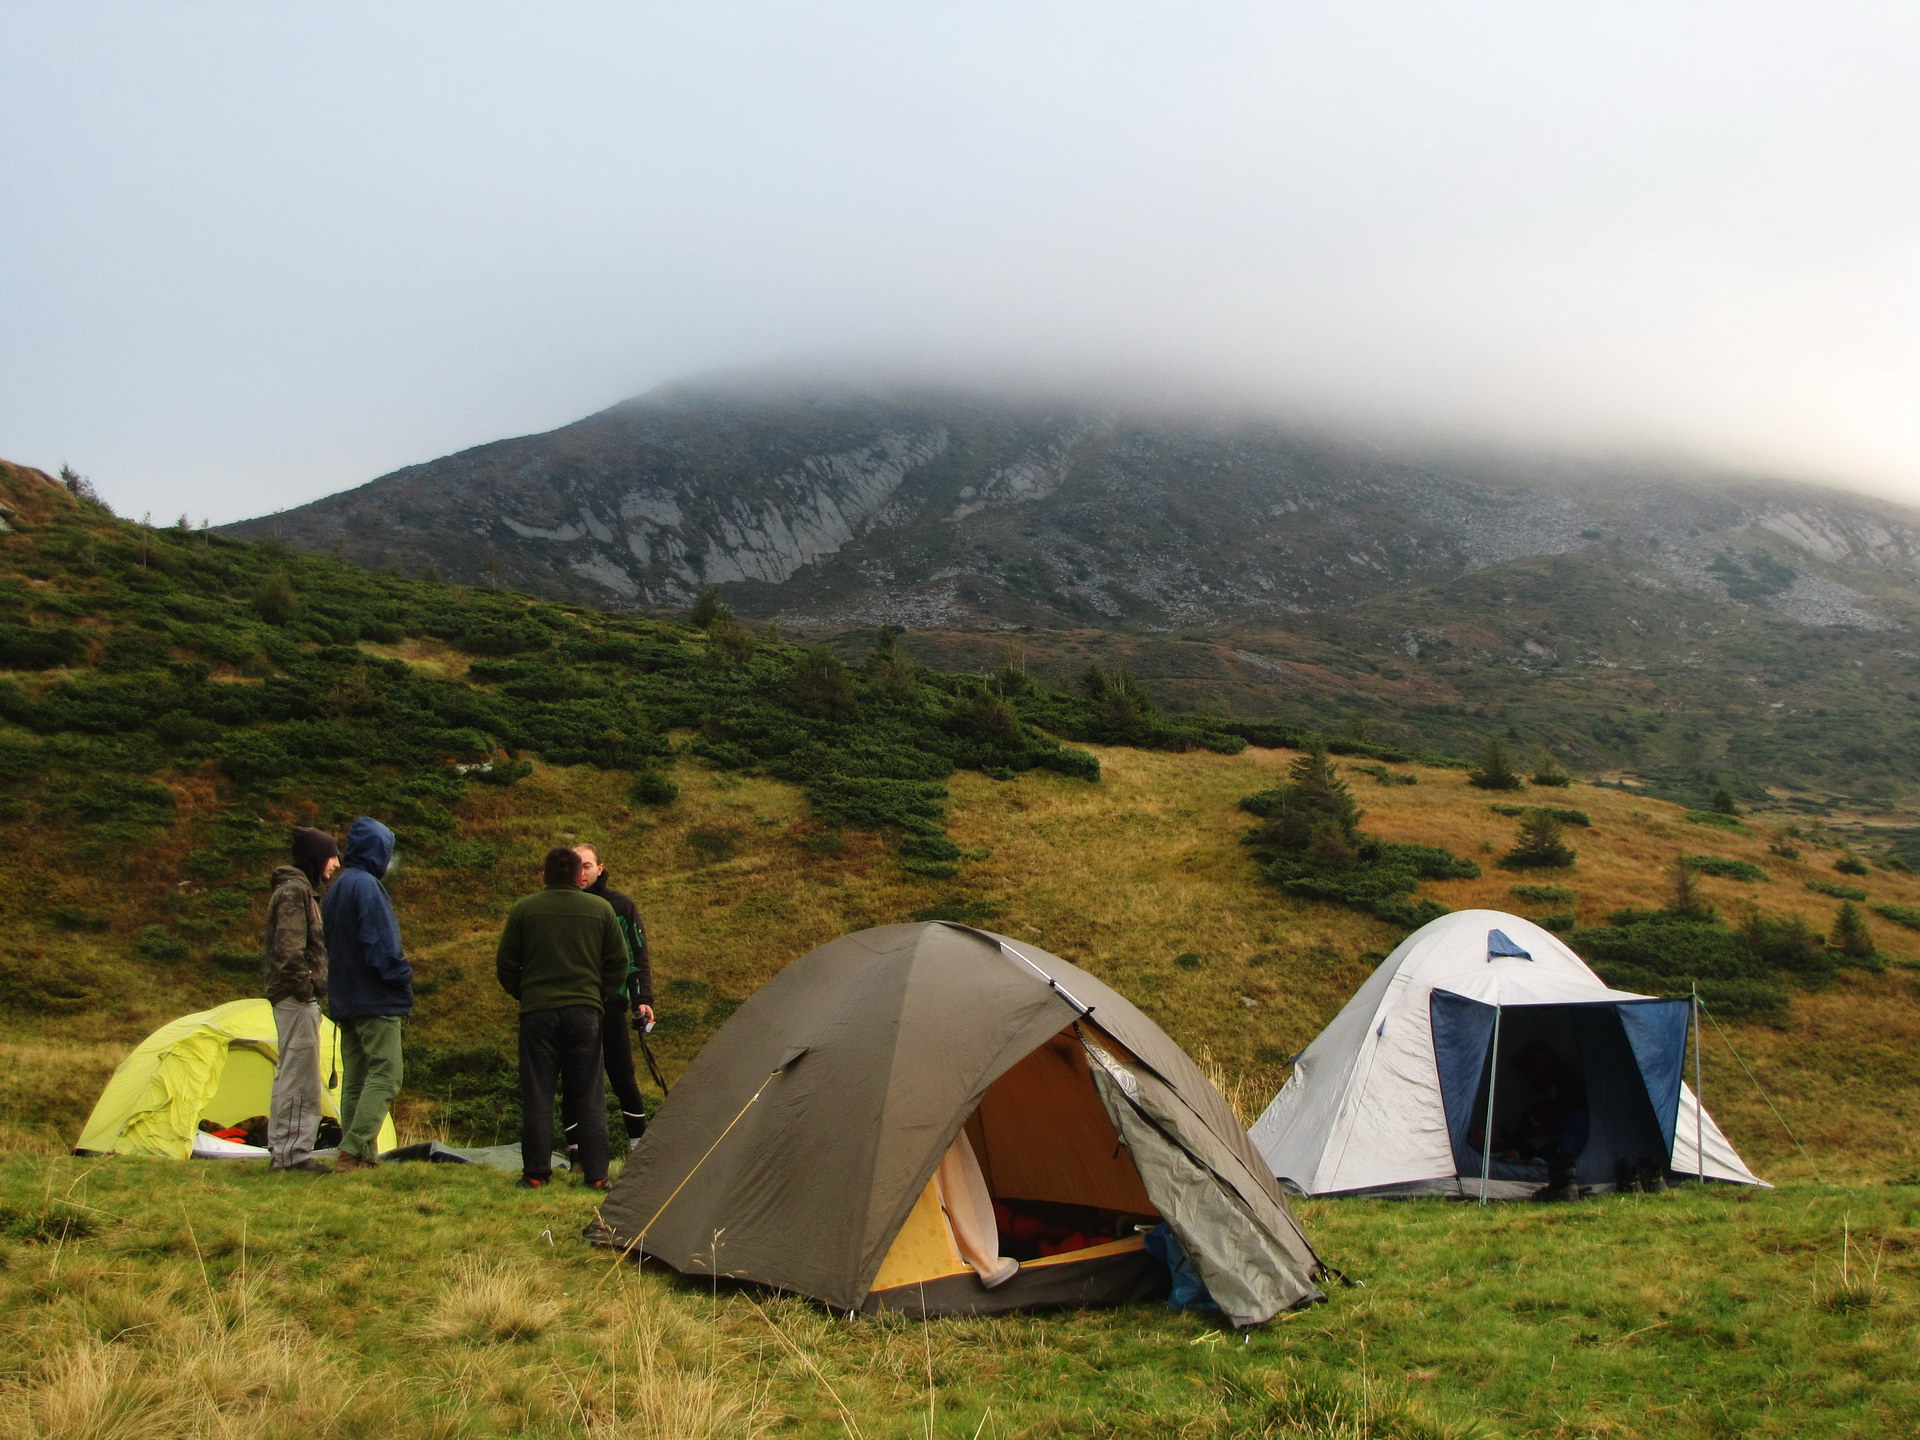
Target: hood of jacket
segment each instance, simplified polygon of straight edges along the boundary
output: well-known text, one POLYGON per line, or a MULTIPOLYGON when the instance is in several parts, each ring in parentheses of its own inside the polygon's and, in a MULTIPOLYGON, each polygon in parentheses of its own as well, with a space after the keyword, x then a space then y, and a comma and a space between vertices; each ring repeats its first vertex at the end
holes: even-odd
POLYGON ((311 891, 318 891, 309 876, 300 868, 291 864, 282 864, 273 870, 270 877, 270 888, 277 889, 280 885, 289 881, 297 881, 311 891))
POLYGON ((384 876, 390 864, 395 847, 395 836, 386 825, 370 817, 362 816, 354 820, 348 832, 343 866, 365 870, 376 878, 384 876))

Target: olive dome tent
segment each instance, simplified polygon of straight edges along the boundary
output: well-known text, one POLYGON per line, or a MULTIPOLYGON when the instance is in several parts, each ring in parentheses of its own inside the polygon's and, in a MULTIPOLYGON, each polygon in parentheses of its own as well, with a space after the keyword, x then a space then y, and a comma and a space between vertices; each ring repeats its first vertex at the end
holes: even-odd
MULTIPOLYGON (((150 1034, 119 1065, 105 1087, 76 1145, 75 1154, 141 1154, 188 1160, 194 1153, 202 1119, 225 1127, 268 1112, 279 1045, 271 1002, 259 998, 234 1001, 178 1018, 150 1034)), ((323 1116, 339 1119, 339 1034, 330 1019, 321 1018, 319 1033, 323 1116)), ((377 1145, 383 1152, 395 1144, 391 1118, 384 1121, 377 1145)))
POLYGON ((1245 1326, 1321 1296, 1321 1265, 1230 1107, 1181 1049, 1129 1002, 1085 972, 1037 948, 967 927, 938 922, 873 928, 837 939, 794 961, 745 1002, 702 1049, 642 1137, 601 1212, 598 1242, 653 1256, 686 1275, 720 1274, 809 1296, 837 1309, 962 1315, 1037 1306, 1117 1303, 1165 1291, 1168 1269, 1147 1252, 1145 1232, 1164 1222, 1228 1319, 1245 1326), (1054 1237, 1034 1248, 1034 1230, 1054 1237))
POLYGON ((1252 1128, 1251 1137, 1275 1175, 1301 1194, 1448 1195, 1525 1198, 1548 1178, 1544 1161, 1523 1160, 1501 1141, 1526 1128, 1539 1098, 1523 1072, 1527 1052, 1546 1050, 1583 1096, 1576 1178, 1582 1187, 1612 1189, 1619 1161, 1664 1164, 1667 1175, 1760 1185, 1683 1080, 1690 1003, 1612 990, 1558 937, 1524 918, 1491 910, 1467 910, 1445 915, 1407 936, 1296 1061, 1291 1077, 1252 1128))

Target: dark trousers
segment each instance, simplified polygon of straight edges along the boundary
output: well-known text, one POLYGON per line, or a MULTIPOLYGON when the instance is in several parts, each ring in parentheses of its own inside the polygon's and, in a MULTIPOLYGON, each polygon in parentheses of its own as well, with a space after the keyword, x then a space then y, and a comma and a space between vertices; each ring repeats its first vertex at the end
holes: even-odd
POLYGON ((532 1178, 547 1179, 551 1174, 555 1088, 557 1079, 570 1122, 577 1119, 582 1170, 588 1182, 607 1178, 609 1153, 602 1074, 602 1014, 596 1007, 574 1006, 521 1014, 519 1035, 520 1095, 523 1113, 523 1173, 532 1178))
POLYGON ((605 1072, 608 1084, 621 1106, 627 1138, 636 1139, 645 1132, 647 1120, 644 1100, 638 1085, 634 1065, 633 1047, 627 1012, 619 1005, 610 1005, 604 1016, 603 1041, 605 1072))
MULTIPOLYGON (((647 1118, 644 1097, 638 1087, 626 1012, 619 1006, 609 1006, 603 1021, 602 1038, 605 1072, 608 1085, 621 1105, 625 1133, 628 1140, 635 1140, 646 1132, 647 1118)), ((562 1114, 568 1149, 572 1150, 580 1144, 577 1115, 570 1102, 563 1106, 562 1114)))

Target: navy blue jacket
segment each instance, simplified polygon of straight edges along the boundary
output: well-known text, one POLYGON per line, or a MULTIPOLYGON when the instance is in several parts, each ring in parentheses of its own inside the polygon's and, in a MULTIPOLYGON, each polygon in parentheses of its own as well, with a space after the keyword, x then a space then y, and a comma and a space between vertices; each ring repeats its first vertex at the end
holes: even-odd
POLYGON ((344 860, 321 905, 328 960, 328 1010, 334 1019, 409 1015, 412 1007, 412 967, 404 956, 397 919, 380 878, 387 870, 396 844, 390 828, 364 815, 353 822, 348 832, 344 860))

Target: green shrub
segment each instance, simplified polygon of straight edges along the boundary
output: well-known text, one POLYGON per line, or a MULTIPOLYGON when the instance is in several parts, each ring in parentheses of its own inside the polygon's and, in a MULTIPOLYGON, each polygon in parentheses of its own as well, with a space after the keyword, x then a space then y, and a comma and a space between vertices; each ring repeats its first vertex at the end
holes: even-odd
POLYGON ((1873 905, 1873 912, 1883 918, 1910 929, 1920 930, 1920 908, 1893 904, 1873 905))
POLYGON ((69 795, 68 804, 78 814, 90 820, 103 821, 111 820, 150 824, 165 824, 173 818, 176 798, 166 787, 147 780, 115 775, 100 777, 93 785, 69 795))
POLYGON ((1809 880, 1804 883, 1809 891, 1843 900, 1862 902, 1868 900, 1868 892, 1862 888, 1817 880, 1809 880))
POLYGON ((1763 869, 1749 862, 1732 858, 1695 855, 1686 855, 1681 857, 1683 863, 1697 872, 1719 878, 1750 883, 1769 882, 1770 878, 1763 869))
POLYGON ((1572 903, 1576 898, 1576 892, 1569 888, 1547 885, 1520 884, 1510 887, 1509 893, 1521 899, 1536 903, 1546 904, 1553 903, 1572 903))
POLYGON ((1849 851, 1841 856, 1834 864, 1834 869, 1839 873, 1857 876, 1865 876, 1870 873, 1869 868, 1864 861, 1849 851))
POLYGON ((679 797, 679 786, 670 778, 657 770, 647 769, 637 773, 629 791, 630 797, 637 803, 652 806, 664 806, 673 803, 679 797))
POLYGON ((190 952, 187 942, 172 934, 164 925, 155 924, 142 928, 135 942, 135 948, 140 955, 152 961, 169 962, 187 959, 190 952))
POLYGON ((1710 810, 1696 810, 1687 812, 1686 818, 1690 823, 1732 830, 1745 830, 1747 825, 1736 816, 1710 810))
POLYGON ((1577 916, 1572 913, 1554 913, 1538 917, 1536 923, 1550 932, 1559 933, 1571 931, 1577 926, 1577 916))
POLYGON ((1586 811, 1569 808, 1540 806, 1534 807, 1494 803, 1488 807, 1494 813, 1513 818, 1520 818, 1534 812, 1543 812, 1552 816, 1562 824, 1585 828, 1591 827, 1590 817, 1586 811))
POLYGON ((76 905, 68 904, 55 908, 54 917, 56 925, 63 930, 87 933, 97 933, 105 931, 110 923, 110 916, 105 912, 88 910, 76 905))

